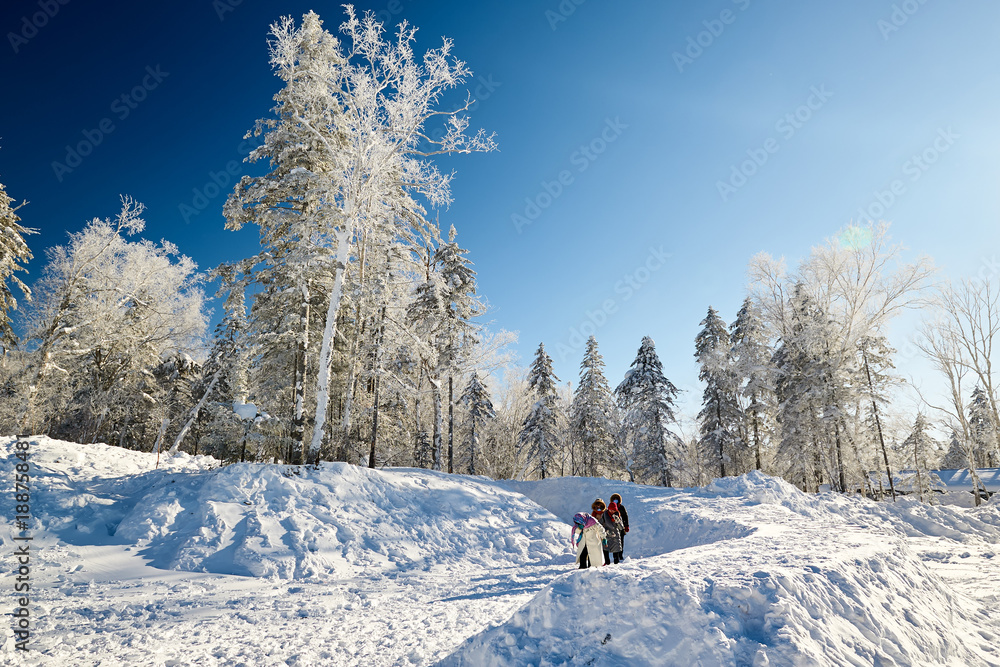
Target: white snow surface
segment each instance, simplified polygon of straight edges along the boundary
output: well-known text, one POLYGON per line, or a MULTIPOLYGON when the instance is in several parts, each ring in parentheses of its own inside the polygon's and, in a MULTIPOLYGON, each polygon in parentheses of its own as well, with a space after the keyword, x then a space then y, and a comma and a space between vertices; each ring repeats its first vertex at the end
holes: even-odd
MULTIPOLYGON (((592 478, 557 478, 536 482, 508 482, 410 469, 373 470, 328 462, 317 469, 268 464, 225 465, 207 457, 157 457, 98 444, 86 445, 32 438, 31 495, 33 651, 17 653, 9 626, 4 631, 0 663, 21 665, 679 665, 1000 665, 1000 500, 978 508, 875 502, 832 494, 807 495, 779 480, 756 473, 720 480, 703 489, 666 489, 592 478), (616 491, 621 494, 631 519, 624 564, 575 571, 569 541, 571 516, 616 491)), ((12 599, 14 438, 0 438, 5 511, 3 568, 8 604, 12 599)))

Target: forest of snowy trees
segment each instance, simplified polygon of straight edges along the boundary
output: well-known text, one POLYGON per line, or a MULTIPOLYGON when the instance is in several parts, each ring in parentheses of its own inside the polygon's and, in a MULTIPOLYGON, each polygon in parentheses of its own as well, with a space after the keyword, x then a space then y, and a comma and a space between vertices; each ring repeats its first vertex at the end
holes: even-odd
POLYGON ((595 338, 587 340, 578 378, 557 378, 543 343, 525 370, 513 365, 511 333, 489 330, 472 263, 454 226, 440 230, 437 213, 450 202, 450 174, 437 170, 434 156, 493 151, 494 136, 470 130, 466 106, 446 112, 440 100, 470 76, 448 41, 418 57, 413 51, 414 30, 405 25, 389 36, 371 14, 359 17, 349 8, 338 39, 311 13, 272 25, 269 59, 282 85, 270 113, 247 133, 260 141, 248 160, 267 167, 263 175, 242 177, 223 207, 228 229, 257 228, 259 252, 203 272, 173 244, 142 239, 144 205, 124 196, 117 217, 92 220, 46 253, 44 268, 33 281, 19 278, 31 256, 26 213, 0 185, 0 433, 41 433, 76 442, 103 442, 132 449, 212 454, 224 461, 345 462, 369 466, 407 466, 520 480, 569 475, 603 476, 669 486, 694 485, 756 469, 784 478, 810 492, 821 488, 886 496, 904 492, 930 496, 929 468, 999 466, 997 392, 992 365, 993 343, 1000 330, 997 276, 952 284, 941 281, 925 258, 906 264, 884 225, 848 228, 792 269, 763 253, 749 261, 749 291, 730 324, 710 306, 691 345, 704 387, 696 420, 678 414, 679 390, 670 380, 651 337, 642 337, 630 369, 612 386, 595 338), (926 312, 917 347, 935 367, 946 397, 924 396, 917 412, 899 406, 904 380, 896 373, 888 323, 911 307, 926 312), (207 289, 215 289, 225 314, 210 333, 207 289))

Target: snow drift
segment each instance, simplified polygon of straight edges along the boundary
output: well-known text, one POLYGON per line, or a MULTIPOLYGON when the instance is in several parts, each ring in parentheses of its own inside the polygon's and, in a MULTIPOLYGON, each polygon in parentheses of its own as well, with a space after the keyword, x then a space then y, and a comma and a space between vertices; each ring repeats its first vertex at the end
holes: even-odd
MULTIPOLYGON (((164 459, 154 471, 155 456, 102 445, 79 445, 38 437, 32 446, 32 511, 40 577, 54 577, 41 588, 43 654, 58 664, 99 664, 107 655, 140 663, 154 651, 160 664, 288 664, 595 665, 1000 665, 998 648, 1000 577, 990 574, 1000 540, 1000 500, 975 510, 923 505, 917 502, 878 503, 833 494, 807 495, 779 480, 758 474, 720 480, 703 489, 666 489, 591 478, 558 478, 535 482, 505 482, 419 470, 371 470, 337 463, 313 468, 254 464, 220 465, 214 459, 181 455, 164 459), (617 491, 624 497, 632 528, 625 541, 626 563, 595 570, 575 571, 568 539, 570 516, 617 491), (92 648, 96 657, 90 663, 80 657, 92 648), (137 553, 148 564, 136 569, 137 553)), ((3 475, 13 480, 12 438, 0 438, 3 475)), ((0 525, 0 536, 10 536, 10 523, 0 525)))
POLYGON ((486 479, 455 476, 423 470, 374 470, 330 462, 318 468, 261 464, 236 464, 223 467, 209 457, 164 457, 160 469, 152 470, 152 456, 103 445, 78 445, 37 438, 35 482, 45 503, 34 508, 38 526, 57 532, 69 544, 119 543, 134 546, 154 567, 260 577, 296 578, 349 577, 403 569, 446 570, 458 562, 488 568, 566 557, 564 526, 529 500, 486 479))
POLYGON ((472 637, 441 666, 555 665, 949 665, 1000 664, 989 634, 979 629, 986 617, 948 589, 907 545, 906 535, 931 535, 984 544, 1000 542, 995 513, 990 508, 974 517, 964 510, 925 506, 909 501, 890 506, 834 495, 808 496, 782 481, 755 473, 718 481, 701 490, 661 489, 589 479, 563 479, 507 484, 560 514, 616 491, 622 494, 633 528, 626 539, 626 553, 646 555, 659 550, 662 555, 630 560, 623 565, 571 573, 550 585, 504 624, 472 637))

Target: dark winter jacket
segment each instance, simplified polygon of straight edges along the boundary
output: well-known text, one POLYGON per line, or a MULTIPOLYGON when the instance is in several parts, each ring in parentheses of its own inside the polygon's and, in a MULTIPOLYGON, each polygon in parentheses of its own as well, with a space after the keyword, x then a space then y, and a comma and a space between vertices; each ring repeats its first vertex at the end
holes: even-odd
POLYGON ((607 549, 610 553, 619 553, 623 551, 623 545, 621 537, 624 533, 624 525, 620 517, 607 511, 603 511, 597 518, 606 531, 607 549))
POLYGON ((629 527, 629 521, 628 514, 624 505, 619 502, 617 504, 623 525, 627 531, 629 527))

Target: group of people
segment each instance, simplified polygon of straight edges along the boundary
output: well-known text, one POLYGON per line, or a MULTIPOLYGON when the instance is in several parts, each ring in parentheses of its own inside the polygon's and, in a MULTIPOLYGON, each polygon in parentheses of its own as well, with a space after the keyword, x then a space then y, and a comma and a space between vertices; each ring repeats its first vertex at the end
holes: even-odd
POLYGON ((592 503, 592 510, 590 514, 584 512, 578 513, 573 517, 574 525, 571 535, 572 544, 576 548, 577 562, 580 569, 611 564, 612 560, 616 564, 623 560, 624 538, 629 529, 629 519, 620 495, 616 493, 611 496, 607 506, 600 497, 592 503))

